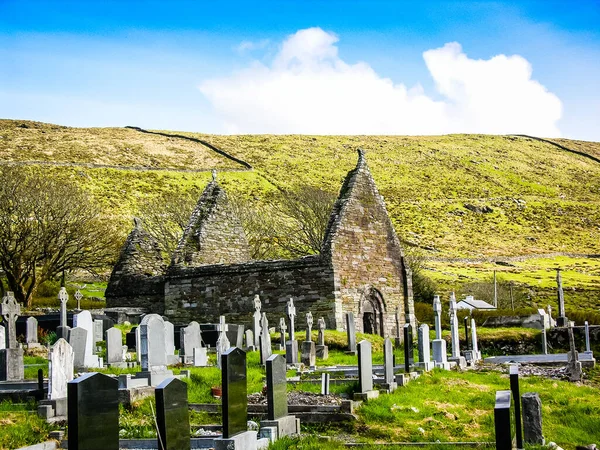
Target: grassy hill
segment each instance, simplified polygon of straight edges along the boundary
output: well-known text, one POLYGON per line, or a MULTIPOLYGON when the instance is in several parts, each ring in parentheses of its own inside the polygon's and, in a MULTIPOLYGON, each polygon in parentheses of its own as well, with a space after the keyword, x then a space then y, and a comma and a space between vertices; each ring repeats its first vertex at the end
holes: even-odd
MULTIPOLYGON (((161 192, 201 190, 210 178, 210 169, 218 169, 220 182, 231 195, 264 198, 277 189, 298 189, 308 184, 337 193, 344 175, 356 164, 356 147, 365 148, 367 160, 400 238, 408 245, 420 248, 424 257, 438 260, 425 267, 447 289, 488 275, 489 270, 472 270, 467 266, 472 259, 478 262, 506 257, 558 254, 600 255, 600 163, 591 158, 566 151, 553 144, 525 137, 477 135, 417 136, 284 136, 262 135, 222 136, 168 131, 148 133, 128 128, 75 128, 18 120, 0 120, 0 163, 15 163, 39 168, 50 176, 74 179, 95 196, 107 216, 122 223, 123 235, 129 230, 131 217, 142 203, 161 192), (452 261, 452 271, 440 266, 445 259, 466 258, 452 261), (233 157, 211 150, 211 145, 233 157), (234 158, 252 165, 250 170, 234 158)), ((595 299, 591 304, 600 306, 600 275, 595 264, 587 268, 582 258, 567 263, 546 258, 537 266, 526 268, 532 273, 542 269, 546 275, 540 287, 552 286, 553 268, 566 264, 591 276, 582 277, 580 288, 595 299)), ((567 148, 598 158, 600 143, 559 139, 553 141, 567 148)), ((531 283, 531 274, 516 282, 531 283)))

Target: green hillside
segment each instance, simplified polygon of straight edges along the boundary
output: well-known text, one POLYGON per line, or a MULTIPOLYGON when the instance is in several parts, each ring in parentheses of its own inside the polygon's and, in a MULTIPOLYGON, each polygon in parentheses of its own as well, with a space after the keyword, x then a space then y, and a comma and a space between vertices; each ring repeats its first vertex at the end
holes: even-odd
MULTIPOLYGON (((74 179, 96 198, 108 217, 122 224, 123 236, 130 229, 131 217, 148 198, 170 191, 199 191, 210 179, 210 169, 218 169, 220 181, 230 195, 248 197, 259 201, 277 189, 298 189, 308 184, 336 193, 345 175, 356 163, 356 147, 365 149, 367 160, 400 238, 409 246, 420 248, 423 256, 439 261, 426 267, 447 289, 454 288, 451 280, 457 264, 465 269, 455 277, 462 283, 472 278, 466 262, 452 261, 455 269, 447 271, 438 265, 448 258, 464 258, 480 261, 512 256, 567 254, 578 256, 600 254, 600 164, 596 160, 600 154, 600 144, 560 139, 556 143, 591 157, 566 151, 551 143, 517 136, 463 135, 411 137, 397 136, 284 136, 262 135, 223 136, 167 131, 149 133, 127 128, 75 128, 18 120, 0 120, 0 162, 31 166, 52 176, 74 179), (234 157, 221 155, 198 139, 234 157), (235 158, 252 165, 250 170, 235 158)), ((581 288, 596 299, 590 304, 600 306, 600 277, 595 269, 592 279, 585 278, 581 288)), ((545 270, 548 275, 542 286, 552 283, 553 269, 563 263, 546 259, 534 270, 545 270)))

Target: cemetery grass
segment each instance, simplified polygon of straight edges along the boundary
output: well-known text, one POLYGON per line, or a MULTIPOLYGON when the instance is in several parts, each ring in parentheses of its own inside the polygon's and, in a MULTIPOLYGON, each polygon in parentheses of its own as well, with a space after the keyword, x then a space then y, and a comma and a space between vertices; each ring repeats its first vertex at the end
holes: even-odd
POLYGON ((49 432, 59 428, 57 425, 47 424, 44 419, 37 417, 37 407, 35 402, 23 403, 14 403, 6 401, 0 403, 0 449, 13 449, 28 445, 33 445, 48 439, 49 432))

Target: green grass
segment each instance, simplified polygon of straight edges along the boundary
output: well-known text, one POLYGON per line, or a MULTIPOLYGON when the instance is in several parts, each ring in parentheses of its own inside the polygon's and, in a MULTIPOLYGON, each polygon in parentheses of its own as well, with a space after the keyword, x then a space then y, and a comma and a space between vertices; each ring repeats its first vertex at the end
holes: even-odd
POLYGON ((0 404, 0 449, 12 449, 35 444, 47 440, 50 431, 58 429, 56 425, 47 424, 44 420, 38 417, 36 404, 32 402, 21 404, 16 404, 5 401, 0 404))

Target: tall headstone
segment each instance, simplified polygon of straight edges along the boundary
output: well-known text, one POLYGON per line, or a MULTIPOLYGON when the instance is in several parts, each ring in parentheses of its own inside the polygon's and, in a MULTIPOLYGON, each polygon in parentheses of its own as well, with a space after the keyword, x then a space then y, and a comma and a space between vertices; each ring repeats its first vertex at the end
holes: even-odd
POLYGON ((475 361, 479 361, 482 359, 481 356, 481 352, 479 351, 478 344, 477 329, 475 319, 471 318, 471 333, 472 349, 475 361))
POLYGON ((352 312, 348 312, 346 315, 346 324, 348 344, 348 348, 347 353, 353 354, 357 354, 356 333, 354 316, 352 312))
POLYGON ((279 321, 280 339, 280 350, 285 350, 286 340, 286 333, 287 327, 286 322, 284 317, 281 317, 279 321))
MULTIPOLYGON (((85 310, 77 314, 74 314, 73 319, 73 326, 76 327, 85 329, 87 331, 86 336, 84 354, 84 365, 81 367, 90 368, 95 368, 99 367, 99 357, 93 354, 94 342, 94 332, 95 332, 93 320, 90 311, 85 310)), ((73 342, 69 338, 69 343, 74 347, 74 351, 76 351, 76 360, 77 358, 77 351, 73 342)))
POLYGON ((318 331, 318 335, 316 349, 316 357, 322 359, 328 359, 328 346, 325 345, 325 340, 324 336, 326 327, 326 323, 324 318, 320 317, 317 323, 318 331))
POLYGON ((266 360, 267 408, 267 420, 261 421, 260 426, 262 430, 266 428, 274 428, 276 431, 276 439, 286 436, 299 433, 299 420, 292 416, 288 415, 287 394, 286 369, 286 362, 282 355, 278 355, 274 354, 266 360))
POLYGON ((79 369, 85 368, 86 352, 86 344, 88 337, 88 332, 85 328, 79 327, 75 327, 69 330, 69 340, 68 342, 71 347, 73 351, 74 357, 74 368, 79 369))
POLYGON ((225 316, 220 316, 219 320, 220 320, 217 330, 219 334, 216 344, 217 359, 217 363, 218 367, 222 369, 221 364, 222 359, 221 357, 231 346, 227 336, 228 326, 225 320, 225 316))
POLYGON ((289 364, 294 364, 298 363, 298 342, 295 338, 295 329, 294 331, 296 313, 296 309, 293 302, 293 298, 290 298, 287 304, 286 308, 286 312, 289 319, 289 339, 286 343, 286 362, 289 364))
POLYGON ((180 356, 184 364, 191 364, 193 360, 193 349, 202 347, 201 329, 199 323, 192 320, 187 327, 180 328, 180 356))
POLYGON ((221 355, 222 379, 222 406, 223 438, 230 438, 240 433, 247 431, 247 380, 246 353, 236 347, 232 347, 221 355))
POLYGON ((547 339, 547 331, 546 329, 542 329, 541 337, 542 347, 542 353, 544 354, 548 354, 547 339))
POLYGON ((384 341, 384 383, 382 387, 388 391, 393 392, 397 388, 397 384, 395 380, 394 367, 394 358, 392 342, 388 337, 384 341))
POLYGON ((568 319, 566 316, 565 310, 564 295, 562 283, 561 270, 557 268, 557 274, 556 278, 557 286, 558 308, 559 308, 558 315, 557 320, 556 318, 556 323, 558 327, 566 327, 568 324, 568 319))
POLYGON ((513 438, 511 424, 511 390, 503 390, 501 391, 496 391, 496 397, 494 411, 495 441, 497 450, 513 450, 513 438))
POLYGON ((268 320, 266 315, 263 311, 260 323, 261 330, 261 334, 259 342, 260 344, 260 360, 261 364, 265 365, 268 358, 272 355, 271 340, 269 331, 268 320))
POLYGON ((358 358, 359 386, 359 392, 354 395, 355 400, 361 400, 365 401, 377 397, 380 391, 373 390, 372 356, 372 347, 370 342, 366 340, 362 340, 357 344, 358 358))
POLYGON ((593 354, 590 344, 590 332, 589 325, 588 321, 585 321, 584 325, 585 337, 585 344, 586 348, 585 353, 588 354, 593 354))
POLYGON ((523 433, 524 442, 529 444, 544 445, 545 441, 542 430, 542 406, 540 396, 535 392, 529 392, 522 395, 523 433))
POLYGON ((436 295, 434 298, 433 304, 436 339, 434 339, 432 343, 433 355, 433 360, 436 367, 444 369, 449 369, 449 364, 447 360, 447 343, 442 337, 442 330, 441 319, 442 307, 440 297, 436 295))
POLYGON ((430 371, 434 368, 434 364, 431 360, 430 342, 429 327, 427 324, 421 324, 418 329, 418 355, 419 361, 417 365, 419 367, 426 371, 430 371))
POLYGON ((26 344, 38 344, 38 320, 34 317, 28 317, 26 324, 26 344))
POLYGON ((312 341, 312 335, 313 317, 311 312, 310 311, 306 313, 306 341, 312 341))
POLYGON ((6 334, 5 327, 2 325, 0 325, 0 350, 6 349, 6 334))
POLYGON ((582 365, 579 360, 578 353, 576 349, 573 330, 573 326, 568 326, 568 334, 570 350, 567 355, 568 359, 567 368, 567 372, 570 381, 576 382, 581 380, 583 374, 582 369, 582 365))
POLYGON ((451 331, 451 339, 452 355, 449 361, 456 363, 456 365, 462 369, 466 368, 466 361, 464 357, 460 355, 459 327, 457 313, 456 301, 454 292, 452 292, 450 300, 450 306, 449 311, 451 331))
POLYGON ((55 400, 67 397, 67 383, 73 380, 74 372, 74 356, 73 349, 65 339, 60 338, 52 347, 49 353, 49 365, 48 388, 48 399, 55 400))
POLYGON ((87 373, 68 383, 68 444, 70 450, 102 450, 119 448, 119 414, 118 379, 99 373, 87 373))
POLYGON ((255 351, 256 348, 254 344, 254 334, 252 329, 246 329, 244 332, 244 337, 245 351, 247 352, 251 351, 255 351))
POLYGON ((155 390, 156 404, 156 416, 158 432, 158 450, 189 450, 191 446, 190 437, 189 412, 187 394, 187 383, 176 378, 168 378, 158 385, 155 390))
POLYGON ((167 357, 167 365, 173 365, 179 363, 179 357, 175 353, 176 349, 174 341, 175 339, 174 334, 174 325, 168 321, 164 321, 164 327, 165 349, 167 357))
POLYGON ((156 314, 148 314, 143 317, 139 327, 140 333, 140 342, 141 370, 136 376, 138 378, 146 378, 151 386, 157 386, 167 378, 172 377, 172 372, 167 369, 167 356, 165 348, 164 325, 164 321, 160 315, 156 314))
POLYGON ((24 356, 23 349, 19 347, 16 337, 16 321, 21 312, 20 307, 12 292, 7 292, 0 304, 0 313, 7 325, 8 337, 5 349, 0 350, 0 381, 18 381, 24 379, 24 356))
POLYGON ((61 287, 58 296, 60 303, 60 324, 56 332, 58 338, 68 339, 69 328, 67 322, 67 304, 69 296, 67 291, 65 287, 61 287))
POLYGON ((255 338, 254 345, 258 349, 260 344, 259 342, 261 333, 261 321, 262 317, 261 310, 261 301, 259 295, 255 295, 254 300, 254 306, 255 310, 253 314, 253 326, 254 340, 255 338))
POLYGON ((122 331, 116 327, 112 327, 106 331, 106 360, 108 365, 115 366, 123 365, 124 362, 122 356, 122 331))
POLYGON ((411 372, 412 368, 414 364, 414 354, 413 333, 412 324, 409 322, 404 325, 404 346, 405 368, 405 373, 411 372))
POLYGON ((7 345, 5 346, 9 349, 14 349, 18 348, 16 329, 16 321, 21 313, 21 309, 19 304, 16 300, 13 293, 9 291, 4 296, 0 305, 0 313, 3 317, 7 325, 8 331, 7 345))
POLYGON ((103 321, 101 320, 95 319, 97 320, 93 320, 94 338, 93 343, 93 347, 95 347, 95 344, 102 341, 104 336, 103 333, 103 321))
POLYGON ((141 364, 142 359, 141 358, 141 330, 140 326, 136 327, 135 326, 135 330, 136 350, 136 354, 137 362, 141 364))

